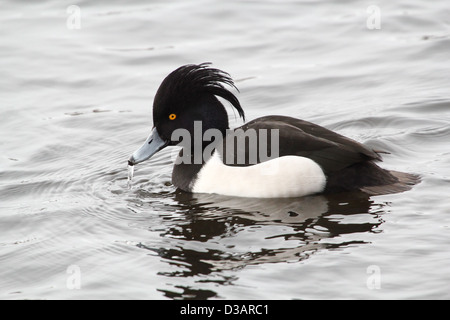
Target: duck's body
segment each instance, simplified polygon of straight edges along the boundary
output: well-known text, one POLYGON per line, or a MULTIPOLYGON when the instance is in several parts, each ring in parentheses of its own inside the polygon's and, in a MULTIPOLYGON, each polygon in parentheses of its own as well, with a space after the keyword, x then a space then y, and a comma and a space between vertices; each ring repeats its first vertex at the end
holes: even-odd
POLYGON ((215 96, 219 96, 231 102, 238 111, 240 116, 244 117, 244 113, 236 97, 223 87, 222 83, 233 85, 231 78, 225 73, 202 64, 184 66, 171 73, 163 82, 155 98, 154 111, 154 129, 147 141, 129 160, 130 165, 142 162, 167 145, 175 145, 174 136, 179 128, 191 134, 189 143, 185 145, 173 170, 172 181, 175 186, 187 192, 214 193, 231 196, 254 197, 296 197, 319 193, 360 190, 374 194, 400 192, 410 189, 419 179, 414 175, 391 172, 381 168, 374 163, 381 160, 378 153, 353 140, 327 129, 309 122, 290 117, 280 116, 266 116, 249 122, 233 131, 228 130, 228 119, 224 107, 215 96), (198 141, 198 132, 202 138, 211 129, 215 129, 215 138, 198 141), (201 161, 193 161, 200 151, 202 154, 201 161), (199 130, 196 126, 199 122, 202 126, 199 130))
POLYGON ((197 176, 193 181, 192 187, 187 190, 197 193, 213 193, 231 196, 271 198, 299 197, 324 192, 326 184, 326 177, 321 168, 315 162, 308 158, 296 156, 284 156, 253 165, 249 166, 231 166, 224 164, 223 158, 216 152, 202 168, 197 176))

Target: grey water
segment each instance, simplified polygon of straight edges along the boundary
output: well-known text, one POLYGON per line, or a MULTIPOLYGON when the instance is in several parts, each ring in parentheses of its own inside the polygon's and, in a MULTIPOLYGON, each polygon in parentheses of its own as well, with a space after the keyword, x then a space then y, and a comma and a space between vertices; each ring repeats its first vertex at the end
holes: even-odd
MULTIPOLYGON (((184 1, 45 1, 38 2, 1 0, 0 15, 0 299, 450 299, 450 6, 447 0, 371 1, 277 1, 271 0, 237 1, 200 0, 184 1), (379 196, 352 193, 289 199, 248 199, 179 192, 171 185, 171 171, 176 148, 167 148, 136 168, 129 188, 127 159, 150 133, 152 102, 157 88, 167 74, 182 64, 212 62, 213 66, 230 73, 240 91, 238 96, 249 120, 271 114, 293 116, 321 125, 385 152, 381 167, 420 175, 423 181, 408 192, 379 196)), ((243 124, 229 107, 232 128, 243 124)))

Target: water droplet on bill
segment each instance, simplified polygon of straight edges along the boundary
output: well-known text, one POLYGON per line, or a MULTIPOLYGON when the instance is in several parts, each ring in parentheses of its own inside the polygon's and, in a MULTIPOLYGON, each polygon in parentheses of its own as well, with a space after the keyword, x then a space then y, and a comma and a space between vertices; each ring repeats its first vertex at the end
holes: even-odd
POLYGON ((133 178, 134 172, 134 165, 128 165, 128 178, 127 185, 128 189, 131 189, 131 183, 133 178))

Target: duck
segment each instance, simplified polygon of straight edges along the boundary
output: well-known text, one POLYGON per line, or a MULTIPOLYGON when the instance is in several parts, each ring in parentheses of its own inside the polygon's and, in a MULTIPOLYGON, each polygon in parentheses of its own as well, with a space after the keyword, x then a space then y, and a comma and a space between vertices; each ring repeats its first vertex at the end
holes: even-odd
POLYGON ((153 126, 147 140, 129 157, 128 166, 134 166, 147 160, 166 147, 175 146, 181 147, 172 172, 172 184, 182 192, 216 194, 235 197, 266 198, 289 198, 340 192, 363 192, 373 195, 396 193, 410 190, 420 179, 417 175, 383 169, 377 163, 382 161, 381 153, 352 139, 314 123, 284 115, 269 115, 260 117, 245 123, 245 113, 237 97, 231 90, 239 91, 229 73, 213 67, 208 63, 184 65, 171 72, 161 83, 154 97, 153 108, 153 126), (242 126, 230 130, 228 114, 223 102, 228 102, 244 122, 242 126))

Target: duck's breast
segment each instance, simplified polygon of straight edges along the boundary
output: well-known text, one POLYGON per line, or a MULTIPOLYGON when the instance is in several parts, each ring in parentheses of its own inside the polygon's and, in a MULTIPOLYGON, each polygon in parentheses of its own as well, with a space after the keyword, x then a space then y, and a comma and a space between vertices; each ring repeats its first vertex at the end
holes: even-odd
POLYGON ((192 186, 192 191, 198 193, 213 193, 231 196, 267 198, 286 197, 299 197, 322 192, 325 188, 326 182, 326 177, 319 165, 312 160, 308 158, 297 156, 285 156, 277 158, 264 162, 249 166, 238 167, 225 165, 219 155, 216 151, 213 156, 204 164, 192 186))

